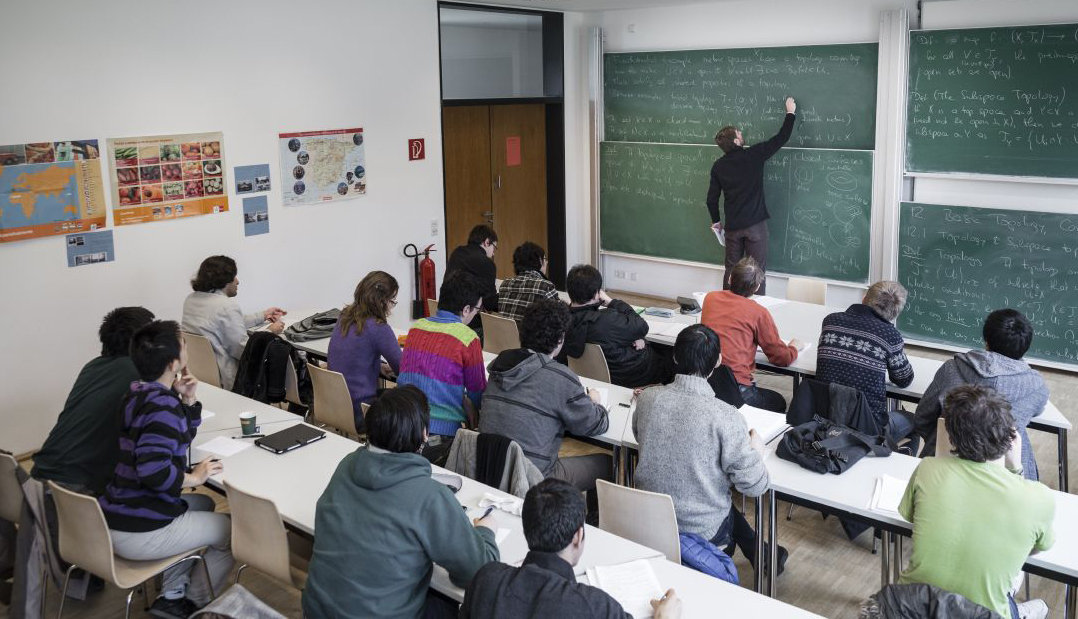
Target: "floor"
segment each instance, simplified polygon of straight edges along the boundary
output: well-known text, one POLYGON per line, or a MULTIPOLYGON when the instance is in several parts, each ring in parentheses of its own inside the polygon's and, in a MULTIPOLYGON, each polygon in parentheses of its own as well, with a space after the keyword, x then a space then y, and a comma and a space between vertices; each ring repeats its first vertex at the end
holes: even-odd
MULTIPOLYGON (((786 504, 779 502, 779 543, 788 548, 790 555, 784 574, 777 581, 778 599, 826 617, 849 619, 857 617, 859 603, 878 589, 880 566, 878 556, 871 553, 871 535, 866 533, 854 542, 848 541, 835 518, 823 520, 819 514, 803 508, 795 508, 792 521, 785 521, 786 504)), ((287 616, 299 617, 299 593, 282 587, 252 570, 246 570, 242 583, 256 595, 287 616)), ((85 602, 68 602, 64 616, 72 618, 119 618, 123 616, 123 592, 110 588, 85 602)), ((1072 422, 1078 421, 1078 380, 1073 374, 1055 370, 1042 370, 1043 374, 1050 387, 1053 401, 1072 422)), ((1046 485, 1057 488, 1055 435, 1031 430, 1030 435, 1046 485)), ((1044 598, 1054 618, 1062 616, 1064 586, 1034 575, 1031 579, 1032 597, 1044 598)), ((780 391, 789 399, 792 384, 788 377, 759 374, 760 385, 780 391)), ((1069 440, 1071 479, 1078 479, 1078 442, 1072 431, 1069 440)), ((739 552, 735 557, 745 587, 751 586, 752 570, 739 552)), ((657 300, 625 295, 613 295, 638 304, 658 305, 657 300)), ((950 356, 926 349, 914 348, 916 354, 944 358, 950 356)), ((58 594, 53 590, 48 608, 49 616, 54 616, 58 594)), ((137 603, 133 617, 147 616, 137 603)), ((7 608, 0 606, 0 619, 8 618, 7 608)), ((220 510, 227 509, 224 500, 217 496, 220 510)), ((577 444, 567 448, 586 450, 588 446, 577 444)), ((752 523, 752 509, 750 501, 747 516, 752 523)))

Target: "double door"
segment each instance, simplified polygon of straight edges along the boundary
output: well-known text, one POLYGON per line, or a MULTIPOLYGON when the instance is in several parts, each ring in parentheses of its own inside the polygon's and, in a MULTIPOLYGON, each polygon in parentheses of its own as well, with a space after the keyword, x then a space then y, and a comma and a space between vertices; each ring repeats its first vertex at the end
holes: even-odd
POLYGON ((491 225, 499 237, 498 249, 494 256, 500 279, 513 277, 512 252, 526 240, 547 247, 547 185, 545 109, 543 104, 443 106, 443 143, 445 182, 447 252, 467 242, 468 233, 477 224, 491 225))

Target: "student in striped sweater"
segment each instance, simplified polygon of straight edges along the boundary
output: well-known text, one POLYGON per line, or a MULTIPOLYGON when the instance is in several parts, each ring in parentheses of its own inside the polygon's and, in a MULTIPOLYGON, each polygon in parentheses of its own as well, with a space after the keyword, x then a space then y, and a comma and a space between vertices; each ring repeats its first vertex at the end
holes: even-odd
MULTIPOLYGON (((209 496, 189 493, 181 495, 183 489, 202 485, 210 476, 224 470, 217 460, 204 460, 187 473, 186 453, 201 421, 201 405, 195 397, 197 381, 186 369, 187 352, 176 321, 154 321, 136 332, 132 339, 130 356, 141 380, 133 383, 122 403, 119 456, 111 482, 99 501, 107 521, 116 554, 126 559, 142 561, 159 559, 208 545, 204 558, 217 592, 234 563, 230 551, 230 520, 226 515, 214 513, 214 500, 209 496)), ((190 579, 193 562, 185 562, 165 572, 160 597, 154 602, 149 614, 162 618, 186 617, 210 601, 210 591, 201 567, 190 579)))
POLYGON ((482 285, 476 277, 458 270, 447 277, 440 288, 437 314, 416 322, 409 332, 400 365, 398 385, 415 385, 428 397, 431 411, 429 443, 423 454, 436 463, 444 459, 457 429, 462 427, 477 428, 478 408, 487 383, 481 342, 477 334, 466 325, 482 310, 482 285))

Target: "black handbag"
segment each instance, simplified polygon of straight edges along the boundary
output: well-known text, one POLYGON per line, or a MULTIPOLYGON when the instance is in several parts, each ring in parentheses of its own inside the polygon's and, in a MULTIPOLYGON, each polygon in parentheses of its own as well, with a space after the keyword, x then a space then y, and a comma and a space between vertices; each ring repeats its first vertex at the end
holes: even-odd
POLYGON ((859 460, 870 453, 877 457, 885 457, 893 453, 884 437, 867 435, 851 428, 824 419, 817 415, 812 420, 792 428, 784 434, 776 450, 778 457, 793 462, 806 469, 822 474, 828 473, 839 474, 849 469, 859 460))

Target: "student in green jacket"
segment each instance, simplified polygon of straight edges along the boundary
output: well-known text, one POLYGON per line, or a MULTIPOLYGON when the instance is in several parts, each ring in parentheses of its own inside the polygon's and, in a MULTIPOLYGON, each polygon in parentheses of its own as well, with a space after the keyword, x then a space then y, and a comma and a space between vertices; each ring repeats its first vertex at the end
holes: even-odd
POLYGON ((430 462, 418 454, 428 437, 429 406, 424 393, 412 385, 386 391, 369 409, 365 419, 369 443, 343 459, 317 504, 315 545, 301 607, 307 618, 408 618, 456 616, 456 605, 428 592, 434 562, 445 568, 454 583, 464 587, 483 564, 500 559, 491 517, 471 523, 448 487, 432 479, 430 462))

